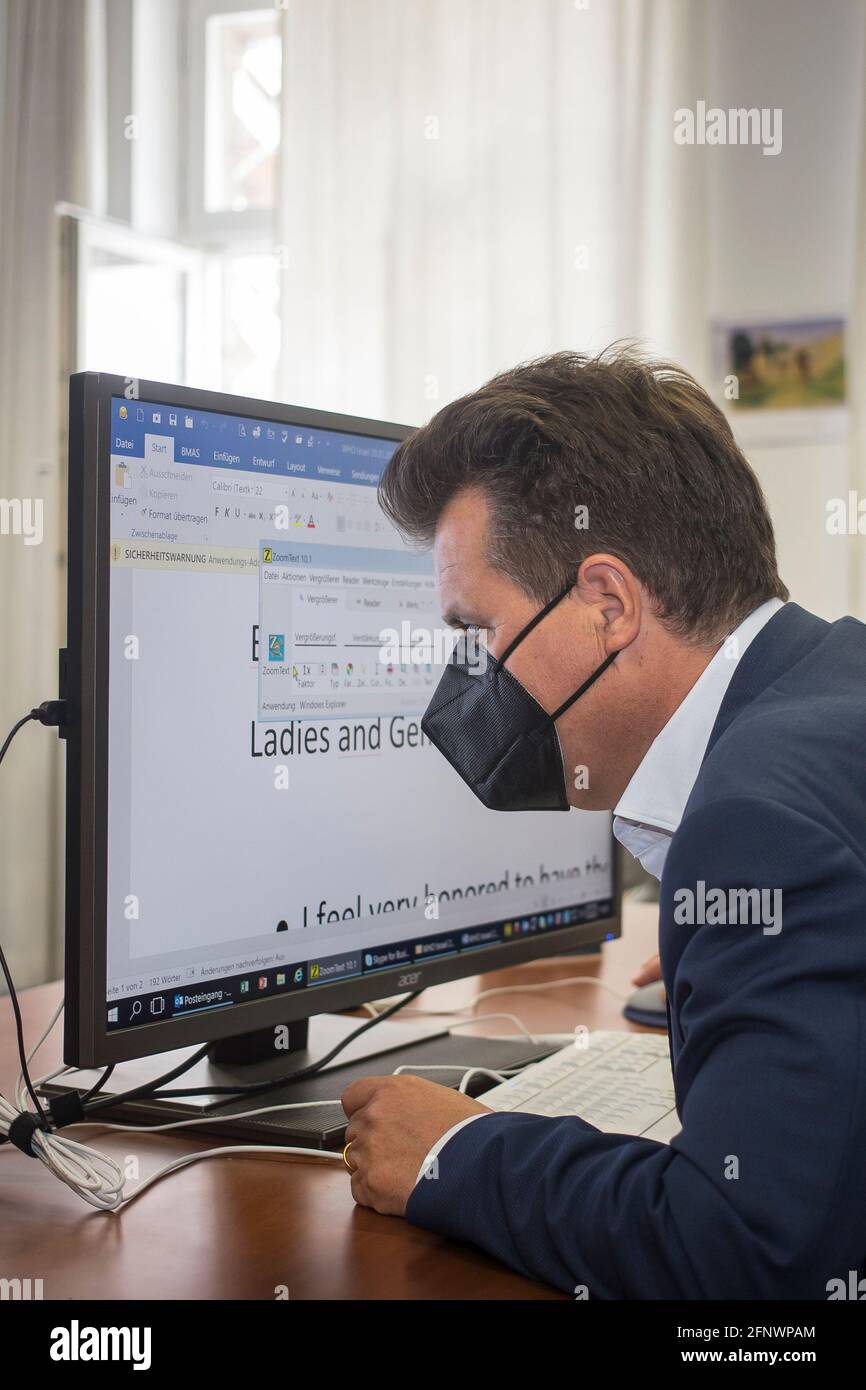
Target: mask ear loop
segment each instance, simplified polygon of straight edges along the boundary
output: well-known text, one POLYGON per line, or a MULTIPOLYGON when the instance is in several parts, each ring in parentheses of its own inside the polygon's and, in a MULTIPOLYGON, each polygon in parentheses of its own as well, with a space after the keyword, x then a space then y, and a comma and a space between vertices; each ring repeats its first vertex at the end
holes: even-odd
POLYGON ((507 660, 516 648, 528 635, 547 615, 555 607, 564 599, 574 586, 571 582, 565 589, 540 610, 516 636, 498 659, 498 665, 504 666, 507 660))
POLYGON ((549 716, 552 723, 556 722, 561 715, 569 708, 596 682, 617 657, 618 652, 614 651, 608 655, 604 661, 570 697, 565 701, 549 716))

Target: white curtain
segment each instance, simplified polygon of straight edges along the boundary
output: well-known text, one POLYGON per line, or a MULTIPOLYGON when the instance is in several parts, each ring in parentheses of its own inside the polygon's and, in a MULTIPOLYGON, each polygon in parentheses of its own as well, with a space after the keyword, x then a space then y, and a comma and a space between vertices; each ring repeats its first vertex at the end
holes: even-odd
POLYGON ((353 0, 289 0, 284 16, 284 98, 279 247, 284 266, 283 393, 290 400, 420 423, 441 404, 509 364, 557 348, 599 348, 619 336, 640 336, 699 371, 704 365, 703 265, 704 163, 673 142, 673 111, 701 96, 704 7, 689 0, 353 0))
MULTIPOLYGON (((0 739, 26 710, 57 693, 57 652, 64 635, 65 464, 63 435, 66 383, 60 381, 60 308, 58 244, 54 205, 59 198, 86 203, 84 104, 88 80, 85 52, 87 0, 4 0, 0 12, 2 75, 0 82, 0 499, 41 502, 45 529, 41 544, 27 545, 22 535, 0 534, 0 739)), ((62 824, 62 760, 55 732, 34 725, 21 730, 0 768, 0 933, 18 986, 59 974, 61 933, 60 832, 62 824)))

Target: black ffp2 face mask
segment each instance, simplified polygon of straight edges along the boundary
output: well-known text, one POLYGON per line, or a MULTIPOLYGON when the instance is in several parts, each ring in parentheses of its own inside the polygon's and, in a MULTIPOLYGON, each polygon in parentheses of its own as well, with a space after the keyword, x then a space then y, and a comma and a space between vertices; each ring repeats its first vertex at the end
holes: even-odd
POLYGON ((582 685, 550 715, 504 665, 515 649, 544 617, 571 591, 571 584, 523 627, 498 660, 486 652, 483 669, 466 655, 465 643, 459 641, 423 718, 421 729, 487 808, 500 811, 569 810, 562 751, 556 727, 556 720, 598 680, 618 654, 613 651, 582 685))

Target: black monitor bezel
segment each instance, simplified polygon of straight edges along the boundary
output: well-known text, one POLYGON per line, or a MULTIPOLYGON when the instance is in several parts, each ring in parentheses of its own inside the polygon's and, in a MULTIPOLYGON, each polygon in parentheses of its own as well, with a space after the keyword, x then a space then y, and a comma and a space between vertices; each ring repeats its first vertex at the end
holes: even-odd
POLYGON ((256 1031, 322 1013, 353 1008, 371 1000, 568 952, 620 934, 621 895, 616 848, 611 834, 614 916, 539 935, 407 968, 403 966, 337 983, 251 1001, 226 1010, 146 1024, 118 1032, 109 1031, 106 1017, 108 730, 111 402, 115 395, 201 411, 216 411, 282 424, 335 430, 399 441, 412 433, 411 427, 181 386, 100 373, 75 373, 70 380, 66 698, 68 702, 66 812, 66 860, 64 1061, 71 1066, 98 1066, 256 1031))

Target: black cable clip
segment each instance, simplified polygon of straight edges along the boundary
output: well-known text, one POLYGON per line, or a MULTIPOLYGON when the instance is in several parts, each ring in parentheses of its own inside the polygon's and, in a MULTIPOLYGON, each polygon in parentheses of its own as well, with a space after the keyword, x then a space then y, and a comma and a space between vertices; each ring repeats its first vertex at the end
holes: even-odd
POLYGON ((36 1157, 32 1148, 32 1141, 34 1133, 45 1128, 39 1117, 26 1110, 15 1117, 9 1127, 7 1139, 26 1155, 32 1157, 36 1157))
POLYGON ((84 1121, 86 1119, 82 1094, 78 1091, 71 1092, 58 1096, 49 1101, 48 1106, 53 1126, 58 1130, 66 1126, 84 1121))

